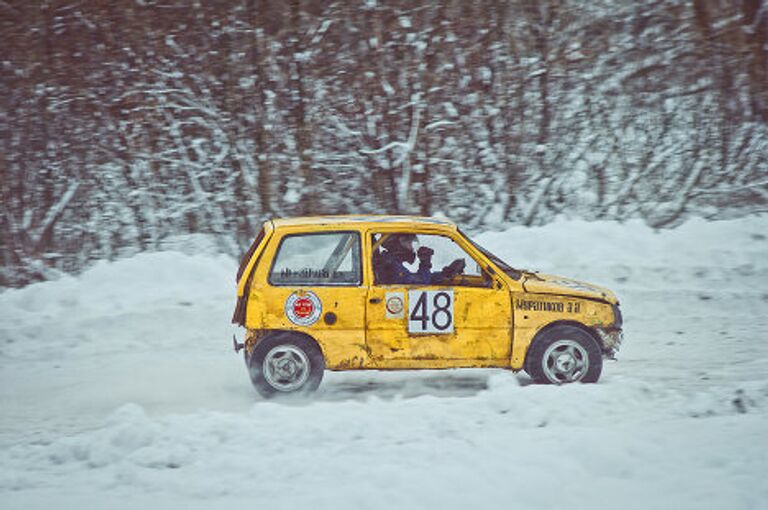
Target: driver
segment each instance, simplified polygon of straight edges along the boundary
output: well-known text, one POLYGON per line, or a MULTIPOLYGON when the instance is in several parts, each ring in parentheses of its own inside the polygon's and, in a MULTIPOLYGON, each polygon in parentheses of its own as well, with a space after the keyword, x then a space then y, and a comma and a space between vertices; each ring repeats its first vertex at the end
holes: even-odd
POLYGON ((450 265, 446 266, 439 272, 431 272, 434 250, 425 246, 420 247, 416 252, 413 245, 418 241, 415 234, 391 234, 382 243, 383 252, 374 258, 374 271, 377 283, 382 284, 437 284, 448 281, 453 277, 463 272, 465 265, 465 260, 460 258, 453 261, 450 265), (405 263, 412 264, 418 256, 419 266, 417 272, 412 272, 405 267, 405 263))

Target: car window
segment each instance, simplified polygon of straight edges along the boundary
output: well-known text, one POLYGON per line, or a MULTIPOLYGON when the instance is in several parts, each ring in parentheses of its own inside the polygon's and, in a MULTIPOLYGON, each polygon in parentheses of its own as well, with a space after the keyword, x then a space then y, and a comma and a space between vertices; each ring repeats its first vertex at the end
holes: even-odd
POLYGON ((375 284, 441 285, 445 284, 463 286, 490 287, 490 280, 471 256, 460 246, 448 236, 427 234, 384 233, 372 235, 374 279, 375 284), (424 258, 432 264, 429 269, 422 265, 418 254, 421 247, 432 251, 431 256, 424 258), (464 261, 463 271, 457 274, 451 273, 450 266, 458 260, 464 261))
POLYGON ((315 286, 332 285, 360 285, 362 278, 359 234, 352 232, 335 232, 329 233, 289 235, 282 239, 269 275, 269 282, 273 285, 311 285, 315 286))

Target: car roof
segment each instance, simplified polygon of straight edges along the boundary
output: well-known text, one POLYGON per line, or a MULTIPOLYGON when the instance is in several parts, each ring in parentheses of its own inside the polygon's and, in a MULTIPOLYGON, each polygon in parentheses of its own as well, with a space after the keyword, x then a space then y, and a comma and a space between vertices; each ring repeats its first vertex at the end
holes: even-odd
POLYGON ((276 218, 271 220, 276 230, 285 227, 318 226, 334 226, 343 225, 352 228, 358 228, 375 224, 385 224, 392 227, 403 228, 412 228, 416 226, 441 226, 455 230, 456 226, 452 221, 431 217, 399 215, 329 215, 327 216, 310 216, 286 218, 276 218))

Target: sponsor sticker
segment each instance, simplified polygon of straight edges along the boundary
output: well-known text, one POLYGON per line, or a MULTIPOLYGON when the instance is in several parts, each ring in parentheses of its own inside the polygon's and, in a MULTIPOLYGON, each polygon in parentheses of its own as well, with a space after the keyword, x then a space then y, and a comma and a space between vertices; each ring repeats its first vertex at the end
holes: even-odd
POLYGON ((386 319, 400 319, 404 318, 404 311, 405 307, 404 302, 404 292, 387 292, 385 298, 386 319))
POLYGON ((515 306, 516 310, 529 311, 555 312, 562 313, 566 312, 578 314, 581 313, 581 304, 578 302, 558 302, 535 300, 524 300, 518 299, 515 306))
POLYGON ((322 311, 322 303, 318 296, 312 291, 296 291, 289 296, 286 300, 284 309, 287 317, 292 323, 301 326, 310 326, 317 322, 321 315, 322 311))

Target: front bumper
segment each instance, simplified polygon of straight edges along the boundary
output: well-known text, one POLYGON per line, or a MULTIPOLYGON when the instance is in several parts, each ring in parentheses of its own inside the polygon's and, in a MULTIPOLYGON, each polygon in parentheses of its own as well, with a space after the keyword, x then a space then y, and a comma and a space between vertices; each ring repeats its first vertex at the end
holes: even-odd
POLYGON ((594 328, 600 338, 601 348, 605 356, 610 359, 614 359, 620 347, 623 340, 623 330, 620 328, 613 327, 609 328, 594 328))

